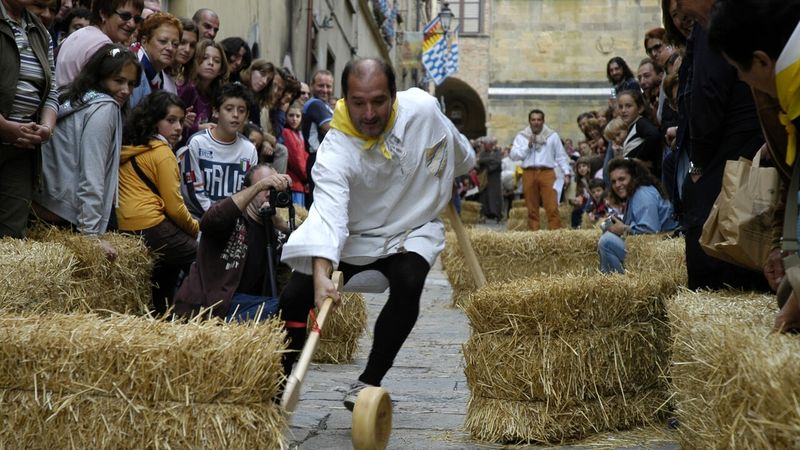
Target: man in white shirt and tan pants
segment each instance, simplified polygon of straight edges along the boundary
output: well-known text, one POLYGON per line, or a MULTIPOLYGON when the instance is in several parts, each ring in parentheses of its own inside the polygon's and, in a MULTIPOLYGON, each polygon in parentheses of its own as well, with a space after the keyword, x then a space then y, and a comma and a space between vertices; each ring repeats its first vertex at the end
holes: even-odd
POLYGON ((545 125, 545 114, 541 110, 535 109, 528 114, 530 126, 520 131, 515 138, 510 154, 511 160, 522 161, 523 175, 523 193, 528 211, 528 225, 531 230, 539 230, 539 207, 543 206, 547 215, 548 229, 554 230, 561 228, 558 206, 557 192, 554 186, 556 179, 555 166, 560 167, 564 174, 564 185, 569 185, 572 172, 569 163, 569 159, 558 134, 545 125))

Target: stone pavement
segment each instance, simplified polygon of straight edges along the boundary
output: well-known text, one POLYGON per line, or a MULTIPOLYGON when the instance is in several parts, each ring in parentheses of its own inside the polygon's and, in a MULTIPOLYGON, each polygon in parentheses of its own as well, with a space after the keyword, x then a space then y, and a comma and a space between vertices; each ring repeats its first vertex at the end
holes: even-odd
MULTIPOLYGON (((390 392, 393 402, 393 426, 389 449, 484 449, 505 447, 471 441, 463 427, 469 393, 464 373, 462 346, 469 336, 469 325, 466 317, 462 311, 451 306, 451 290, 446 275, 437 260, 427 279, 422 298, 418 322, 396 359, 395 364, 384 379, 383 386, 390 392)), ((367 333, 362 337, 354 363, 343 365, 312 365, 305 380, 300 402, 287 436, 292 448, 305 449, 352 449, 350 434, 351 414, 342 404, 346 389, 357 377, 363 369, 371 343, 372 326, 388 294, 364 294, 368 307, 369 324, 367 333)), ((648 438, 654 433, 640 433, 648 436, 630 438, 622 434, 608 436, 599 444, 576 444, 565 448, 650 448, 664 450, 678 448, 677 444, 669 440, 648 438)))

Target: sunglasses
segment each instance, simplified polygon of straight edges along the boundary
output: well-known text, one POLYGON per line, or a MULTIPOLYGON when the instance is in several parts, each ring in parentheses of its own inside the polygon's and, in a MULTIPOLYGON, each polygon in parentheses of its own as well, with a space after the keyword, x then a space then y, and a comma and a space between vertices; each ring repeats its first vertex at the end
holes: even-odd
POLYGON ((646 49, 647 53, 652 56, 653 56, 660 53, 663 47, 663 44, 658 44, 646 49))
POLYGON ((123 22, 127 22, 133 19, 135 24, 140 24, 144 19, 142 16, 138 15, 135 16, 131 13, 127 11, 114 11, 114 14, 118 15, 123 22))

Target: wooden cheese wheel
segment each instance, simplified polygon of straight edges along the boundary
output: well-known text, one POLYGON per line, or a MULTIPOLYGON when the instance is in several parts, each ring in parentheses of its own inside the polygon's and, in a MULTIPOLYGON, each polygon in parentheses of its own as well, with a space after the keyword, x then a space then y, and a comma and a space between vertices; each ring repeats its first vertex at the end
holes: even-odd
POLYGON ((355 450, 382 450, 387 448, 392 425, 392 408, 391 399, 387 391, 379 387, 367 387, 360 392, 355 403, 352 416, 352 442, 355 450))

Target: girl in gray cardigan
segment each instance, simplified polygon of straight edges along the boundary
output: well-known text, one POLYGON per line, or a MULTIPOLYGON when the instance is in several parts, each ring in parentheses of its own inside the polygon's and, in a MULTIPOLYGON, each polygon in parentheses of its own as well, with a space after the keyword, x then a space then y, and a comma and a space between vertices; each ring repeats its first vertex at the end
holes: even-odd
MULTIPOLYGON (((98 237, 106 232, 116 202, 122 129, 122 109, 139 79, 141 68, 136 56, 126 48, 115 44, 106 44, 93 55, 62 98, 57 125, 52 138, 42 149, 42 189, 34 195, 35 211, 42 219, 56 223, 69 224, 79 232, 98 237)), ((112 260, 117 253, 105 240, 99 242, 112 260)))

